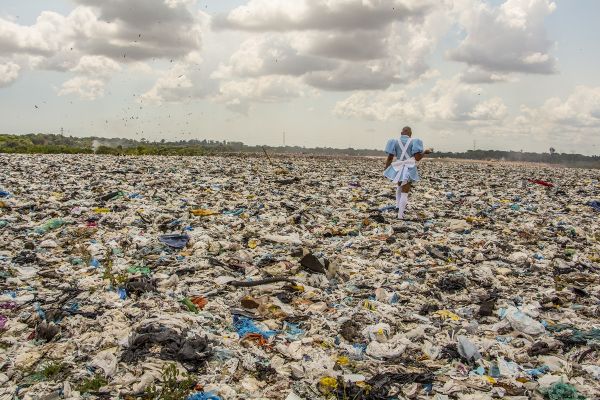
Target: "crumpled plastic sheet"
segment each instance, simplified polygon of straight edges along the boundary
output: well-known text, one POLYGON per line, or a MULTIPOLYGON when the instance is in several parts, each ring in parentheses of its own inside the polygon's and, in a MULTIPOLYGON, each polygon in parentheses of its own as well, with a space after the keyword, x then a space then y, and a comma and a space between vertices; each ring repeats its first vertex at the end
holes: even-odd
POLYGON ((189 337, 187 331, 179 332, 174 329, 156 324, 150 324, 139 327, 129 339, 127 348, 122 355, 121 360, 130 363, 145 359, 150 356, 156 356, 162 359, 167 360, 179 361, 187 369, 191 371, 196 371, 205 366, 206 360, 210 358, 212 351, 207 338, 203 337, 193 336, 189 337), (155 351, 160 348, 158 352, 155 351))
POLYGON ((549 331, 557 334, 556 338, 569 347, 578 346, 584 346, 590 343, 596 343, 600 344, 600 328, 593 328, 587 331, 579 329, 578 328, 568 324, 556 324, 558 325, 548 326, 549 331))
POLYGON ((269 338, 273 336, 278 332, 275 331, 262 329, 258 327, 252 319, 241 316, 235 315, 233 317, 233 325, 237 331, 240 338, 242 338, 249 334, 258 334, 266 338, 269 338))
POLYGON ((220 400, 222 399, 218 396, 212 393, 208 392, 203 392, 201 393, 196 393, 188 397, 187 400, 220 400))
POLYGON ((600 201, 594 200, 587 204, 595 210, 600 212, 600 201))
POLYGON ((574 386, 565 383, 559 382, 554 384, 549 388, 543 392, 546 399, 551 400, 585 400, 586 398, 584 395, 580 394, 574 386))
POLYGON ((423 180, 412 189, 405 221, 396 220, 395 189, 381 176, 383 159, 364 158, 288 157, 267 159, 253 155, 191 158, 36 155, 0 155, 2 178, 0 194, 0 398, 46 399, 77 398, 141 398, 150 385, 162 386, 164 367, 172 363, 195 382, 188 397, 194 400, 282 399, 385 398, 437 399, 542 398, 546 392, 577 398, 567 387, 590 399, 600 394, 598 341, 600 292, 600 225, 591 203, 600 197, 597 171, 492 162, 425 161, 418 166, 423 180), (83 394, 86 382, 100 382, 103 386, 83 394), (554 188, 528 182, 529 178, 552 183, 554 188))
POLYGON ((163 235, 159 237, 159 241, 175 249, 181 249, 185 248, 190 239, 189 235, 182 234, 184 235, 178 234, 172 234, 168 235, 163 235))

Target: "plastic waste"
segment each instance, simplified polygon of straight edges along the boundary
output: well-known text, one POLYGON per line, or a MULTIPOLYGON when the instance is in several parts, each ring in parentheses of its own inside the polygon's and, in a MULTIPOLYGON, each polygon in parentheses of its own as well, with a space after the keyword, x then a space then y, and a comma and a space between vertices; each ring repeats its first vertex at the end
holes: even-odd
POLYGON ((588 205, 594 209, 596 211, 600 212, 600 201, 595 200, 593 201, 588 202, 588 205))
POLYGON ((169 235, 163 235, 159 237, 159 241, 164 244, 175 249, 182 249, 186 247, 190 239, 189 235, 174 234, 169 235))
POLYGON ((514 307, 510 307, 510 308, 506 310, 505 318, 515 330, 524 333, 531 335, 539 335, 545 333, 545 327, 539 322, 530 317, 521 311, 514 307))
POLYGON ((264 329, 259 328, 254 322, 254 321, 246 317, 235 315, 233 317, 233 324, 240 338, 241 338, 249 334, 258 334, 266 338, 269 338, 275 335, 277 332, 272 330, 264 329))
POLYGON ((545 398, 549 400, 584 400, 587 398, 585 396, 579 393, 577 389, 573 386, 567 383, 557 382, 549 388, 543 392, 545 398))
POLYGON ((517 400, 547 396, 596 397, 600 391, 598 306, 600 302, 598 283, 600 223, 590 203, 597 200, 597 171, 492 162, 470 163, 429 160, 419 166, 423 181, 414 187, 403 222, 396 220, 394 187, 380 180, 381 159, 300 156, 272 157, 271 163, 262 156, 233 154, 221 157, 113 157, 90 155, 0 155, 3 167, 0 205, 0 356, 6 365, 0 369, 0 398, 141 398, 149 387, 192 379, 186 390, 192 400, 239 399, 338 399, 375 400, 398 398, 467 399, 503 398, 517 400), (553 189, 522 179, 530 176, 554 184, 553 189), (176 378, 162 374, 166 365, 175 365, 176 378), (88 385, 105 385, 83 394, 88 385))
POLYGON ((64 225, 65 221, 61 219, 51 219, 47 221, 47 222, 35 229, 36 234, 42 235, 52 230, 57 229, 64 225))
POLYGON ((186 399, 189 400, 220 400, 222 399, 218 396, 210 392, 203 392, 201 393, 196 393, 191 395, 186 399))
POLYGON ((457 349, 460 355, 467 361, 476 361, 480 359, 481 355, 478 350, 476 346, 466 337, 461 335, 457 337, 457 349))

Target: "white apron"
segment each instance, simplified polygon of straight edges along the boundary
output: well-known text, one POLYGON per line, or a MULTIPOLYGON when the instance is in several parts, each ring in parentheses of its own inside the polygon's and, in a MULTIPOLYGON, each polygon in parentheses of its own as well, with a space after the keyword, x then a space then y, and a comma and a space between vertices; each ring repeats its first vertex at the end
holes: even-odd
POLYGON ((404 175, 408 173, 408 169, 416 166, 416 161, 414 157, 409 157, 408 153, 408 149, 412 141, 410 137, 404 145, 400 139, 398 139, 398 145, 400 146, 401 154, 399 158, 391 164, 392 168, 397 172, 393 180, 394 183, 402 182, 402 185, 406 183, 408 179, 404 175))

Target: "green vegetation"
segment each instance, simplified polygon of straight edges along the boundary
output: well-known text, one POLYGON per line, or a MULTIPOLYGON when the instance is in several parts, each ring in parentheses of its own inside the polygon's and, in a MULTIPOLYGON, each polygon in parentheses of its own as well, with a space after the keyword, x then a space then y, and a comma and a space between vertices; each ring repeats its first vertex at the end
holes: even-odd
POLYGON ((178 381, 179 372, 174 364, 170 364, 163 369, 163 374, 161 380, 161 386, 157 387, 154 383, 147 389, 145 398, 148 400, 185 400, 192 393, 195 382, 191 375, 187 374, 185 375, 183 380, 178 381))
MULTIPOLYGON (((233 153, 256 153, 261 154, 265 151, 271 154, 308 154, 322 156, 383 156, 383 151, 379 150, 360 149, 308 148, 296 146, 275 147, 271 146, 248 146, 240 142, 215 141, 211 140, 184 140, 168 142, 163 139, 159 142, 150 142, 145 139, 138 140, 115 138, 85 137, 78 137, 38 133, 23 135, 0 135, 0 153, 45 154, 93 154, 140 156, 147 155, 170 156, 202 156, 214 154, 233 153)), ((548 153, 538 153, 507 151, 476 150, 459 153, 447 152, 436 152, 428 157, 435 158, 446 158, 476 160, 498 160, 524 162, 532 162, 554 164, 571 167, 592 168, 600 168, 600 156, 586 156, 578 154, 557 153, 552 147, 548 153)))
POLYGON ((571 167, 590 168, 600 168, 600 156, 585 156, 580 154, 554 153, 539 153, 506 151, 483 150, 470 150, 463 153, 457 153, 449 152, 435 153, 429 156, 433 158, 447 158, 458 159, 479 160, 483 161, 488 160, 497 160, 517 162, 530 162, 552 164, 558 164, 571 167))
POLYGON ((0 153, 13 153, 36 154, 78 154, 93 153, 91 146, 82 146, 76 141, 65 138, 62 140, 54 140, 54 137, 60 135, 29 134, 31 135, 0 135, 0 153))
POLYGON ((105 260, 106 264, 103 275, 103 279, 109 280, 111 286, 114 288, 121 286, 127 282, 128 278, 128 274, 124 271, 117 274, 114 273, 112 268, 113 266, 113 262, 111 256, 111 251, 109 250, 106 254, 105 260))
POLYGON ((105 386, 109 383, 103 376, 99 375, 94 375, 96 376, 90 378, 86 378, 78 387, 77 385, 77 390, 83 394, 90 392, 94 392, 98 391, 101 387, 105 386))
POLYGON ((44 366, 44 367, 41 372, 41 374, 45 379, 49 380, 53 380, 59 377, 60 373, 64 371, 65 369, 65 364, 52 362, 44 366))
MULTIPOLYGON (((124 139, 109 139, 93 137, 84 138, 68 137, 59 135, 33 134, 26 135, 0 135, 0 153, 39 154, 91 154, 128 155, 158 155, 181 156, 200 156, 209 154, 208 147, 197 144, 190 146, 180 143, 150 143, 146 141, 139 141, 124 139)), ((213 147, 224 149, 224 144, 213 147)))

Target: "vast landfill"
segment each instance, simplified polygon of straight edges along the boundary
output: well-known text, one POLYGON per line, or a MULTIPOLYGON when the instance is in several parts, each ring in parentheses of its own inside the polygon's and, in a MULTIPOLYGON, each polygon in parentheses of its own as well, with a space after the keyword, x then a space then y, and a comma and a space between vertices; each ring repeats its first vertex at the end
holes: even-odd
POLYGON ((0 399, 188 399, 195 400, 260 399, 552 399, 600 399, 600 188, 598 171, 515 164, 424 161, 419 165, 422 181, 413 189, 405 220, 397 220, 394 205, 395 188, 382 176, 384 159, 364 158, 233 156, 191 158, 0 155, 0 399))

